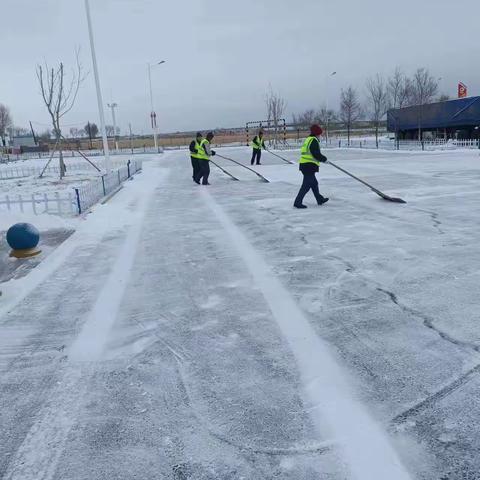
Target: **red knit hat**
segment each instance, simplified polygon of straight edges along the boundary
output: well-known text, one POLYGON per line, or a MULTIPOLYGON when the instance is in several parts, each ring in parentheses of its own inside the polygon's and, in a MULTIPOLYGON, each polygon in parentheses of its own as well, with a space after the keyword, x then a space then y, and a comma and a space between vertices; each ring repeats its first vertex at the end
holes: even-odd
POLYGON ((312 135, 318 136, 322 135, 323 131, 321 127, 317 124, 315 124, 311 126, 310 130, 312 135))

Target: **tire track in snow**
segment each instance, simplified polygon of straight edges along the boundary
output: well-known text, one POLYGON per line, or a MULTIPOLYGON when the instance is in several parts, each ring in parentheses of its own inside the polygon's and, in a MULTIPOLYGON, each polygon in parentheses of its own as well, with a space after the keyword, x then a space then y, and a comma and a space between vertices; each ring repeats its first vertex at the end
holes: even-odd
POLYGON ((256 251, 241 231, 210 195, 206 189, 201 191, 205 201, 227 233, 231 242, 245 263, 267 302, 276 321, 283 335, 288 342, 297 362, 304 387, 308 408, 319 406, 311 409, 310 413, 319 431, 325 420, 329 425, 335 438, 340 439, 339 446, 353 478, 359 480, 409 480, 410 476, 399 460, 386 435, 360 404, 353 399, 345 374, 336 362, 327 345, 315 333, 308 321, 290 295, 274 275, 264 260, 256 251))

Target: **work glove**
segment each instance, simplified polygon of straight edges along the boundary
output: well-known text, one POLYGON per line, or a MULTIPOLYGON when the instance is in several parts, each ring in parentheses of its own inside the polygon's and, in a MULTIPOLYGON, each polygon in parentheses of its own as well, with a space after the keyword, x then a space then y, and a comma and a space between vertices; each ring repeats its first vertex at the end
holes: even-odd
POLYGON ((216 153, 213 149, 211 152, 211 156, 215 156, 216 154, 216 153))

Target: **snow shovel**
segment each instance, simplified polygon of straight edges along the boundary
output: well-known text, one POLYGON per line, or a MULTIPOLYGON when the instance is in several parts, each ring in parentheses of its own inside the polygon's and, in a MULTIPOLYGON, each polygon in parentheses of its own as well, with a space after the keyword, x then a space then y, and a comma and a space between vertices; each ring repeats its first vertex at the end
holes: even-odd
POLYGON ((341 171, 347 175, 353 178, 359 182, 365 185, 382 198, 389 201, 397 203, 401 203, 404 204, 408 202, 400 198, 387 195, 364 181, 335 164, 328 160, 324 163, 326 163, 341 171))
POLYGON ((266 149, 267 152, 277 157, 287 163, 291 164, 295 163, 275 153, 268 149, 266 149))

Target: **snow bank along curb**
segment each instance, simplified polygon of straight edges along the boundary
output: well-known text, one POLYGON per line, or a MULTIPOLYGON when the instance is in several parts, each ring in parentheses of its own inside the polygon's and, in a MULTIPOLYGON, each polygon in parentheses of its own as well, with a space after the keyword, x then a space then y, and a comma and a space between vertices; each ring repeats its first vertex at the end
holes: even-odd
POLYGON ((410 476, 402 465, 384 433, 359 403, 354 400, 345 374, 336 362, 327 345, 318 337, 308 321, 290 295, 272 273, 270 269, 263 259, 255 250, 244 235, 206 190, 201 191, 205 201, 229 235, 232 243, 244 261, 256 283, 262 292, 283 335, 288 342, 297 362, 311 415, 318 428, 327 423, 339 444, 347 465, 354 479, 359 480, 410 480, 410 476))

